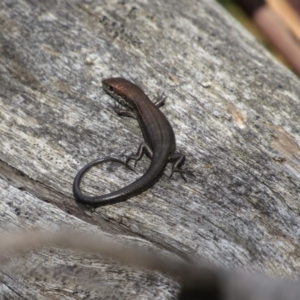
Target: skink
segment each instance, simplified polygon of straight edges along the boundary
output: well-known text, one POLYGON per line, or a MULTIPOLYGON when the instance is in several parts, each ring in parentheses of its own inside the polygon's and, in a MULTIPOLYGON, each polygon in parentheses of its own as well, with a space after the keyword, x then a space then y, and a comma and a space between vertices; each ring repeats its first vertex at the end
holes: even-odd
POLYGON ((113 158, 98 159, 82 168, 75 177, 73 185, 73 193, 78 202, 96 206, 121 202, 146 190, 155 184, 163 174, 166 166, 169 162, 173 162, 171 177, 174 172, 179 172, 185 181, 184 171, 180 169, 186 160, 183 154, 175 152, 176 148, 175 136, 172 128, 169 122, 164 115, 158 108, 164 104, 165 98, 153 103, 143 91, 138 86, 127 80, 122 78, 110 78, 102 81, 104 90, 127 110, 115 109, 119 116, 136 117, 142 131, 145 142, 140 145, 136 154, 128 156, 125 163, 123 161, 113 158), (141 159, 145 153, 152 161, 144 175, 132 183, 116 191, 99 196, 89 196, 82 193, 80 189, 80 183, 83 176, 91 167, 102 162, 115 161, 123 164, 132 169, 128 164, 130 160, 135 160, 135 163, 141 159))

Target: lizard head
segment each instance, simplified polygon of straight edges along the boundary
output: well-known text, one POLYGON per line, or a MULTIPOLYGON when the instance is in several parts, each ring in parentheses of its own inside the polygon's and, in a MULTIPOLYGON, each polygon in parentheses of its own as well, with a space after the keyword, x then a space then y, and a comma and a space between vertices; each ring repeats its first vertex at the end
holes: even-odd
POLYGON ((132 110, 133 109, 135 108, 138 101, 142 94, 143 95, 144 95, 143 91, 136 85, 127 80, 123 78, 119 77, 120 78, 109 78, 102 81, 103 89, 110 95, 118 101, 121 105, 126 107, 132 110))

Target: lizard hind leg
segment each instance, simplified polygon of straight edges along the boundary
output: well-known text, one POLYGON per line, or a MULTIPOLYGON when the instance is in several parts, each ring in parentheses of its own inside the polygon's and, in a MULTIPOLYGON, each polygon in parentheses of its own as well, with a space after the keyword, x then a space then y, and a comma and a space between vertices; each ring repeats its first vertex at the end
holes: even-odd
POLYGON ((186 176, 185 178, 184 174, 194 175, 192 173, 186 170, 182 170, 181 168, 184 164, 186 158, 184 154, 180 153, 172 153, 169 158, 169 162, 171 162, 173 163, 171 172, 170 177, 171 178, 175 172, 180 174, 184 181, 188 182, 187 181, 186 176))
POLYGON ((136 153, 137 154, 133 154, 126 156, 126 165, 128 165, 131 159, 135 161, 134 167, 136 167, 137 162, 142 159, 143 155, 145 154, 148 156, 146 157, 152 158, 153 154, 153 152, 149 145, 146 143, 141 143, 136 153))

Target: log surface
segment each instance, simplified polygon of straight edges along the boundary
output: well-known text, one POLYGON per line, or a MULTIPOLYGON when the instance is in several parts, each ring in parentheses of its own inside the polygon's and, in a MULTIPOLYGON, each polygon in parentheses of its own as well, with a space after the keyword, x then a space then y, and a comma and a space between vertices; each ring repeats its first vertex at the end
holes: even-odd
MULTIPOLYGON (((119 239, 137 239, 175 255, 206 259, 219 265, 263 272, 269 274, 297 277, 300 264, 299 243, 300 205, 300 109, 300 90, 299 79, 270 56, 254 38, 213 1, 115 1, 87 0, 49 1, 27 0, 13 1, 5 0, 0 2, 0 208, 2 230, 41 228, 81 227, 86 231, 105 232, 119 239), (143 137, 136 121, 117 117, 111 106, 114 101, 101 89, 101 79, 114 76, 122 76, 138 84, 152 100, 162 91, 169 97, 162 110, 174 128, 178 150, 187 156, 186 167, 195 174, 185 183, 178 175, 171 179, 165 176, 151 189, 122 203, 102 207, 92 210, 76 203, 72 194, 73 178, 81 167, 96 158, 135 152, 143 137)), ((1 272, 0 294, 8 297, 32 299, 33 295, 42 295, 47 299, 59 298, 122 299, 174 299, 178 292, 178 284, 165 276, 125 268, 104 260, 95 260, 61 250, 48 249, 34 252, 13 264, 27 266, 26 270, 50 269, 48 277, 1 272), (79 286, 76 272, 70 266, 81 267, 80 276, 99 278, 100 286, 89 285, 79 286), (71 274, 62 289, 63 277, 60 266, 71 274)), ((117 165, 103 165, 92 170, 82 182, 86 193, 97 194, 115 190, 133 181, 145 171, 150 161, 146 158, 137 164, 137 175, 117 165)))

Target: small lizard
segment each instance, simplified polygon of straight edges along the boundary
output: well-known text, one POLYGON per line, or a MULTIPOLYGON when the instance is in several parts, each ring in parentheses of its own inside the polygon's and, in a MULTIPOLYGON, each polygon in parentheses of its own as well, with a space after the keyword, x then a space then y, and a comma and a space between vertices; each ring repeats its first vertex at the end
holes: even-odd
POLYGON ((166 166, 169 162, 173 163, 171 177, 174 172, 179 172, 184 180, 186 180, 183 174, 185 172, 179 168, 185 163, 185 155, 175 152, 176 148, 175 136, 172 128, 169 122, 164 115, 159 109, 165 103, 165 97, 155 103, 151 102, 147 95, 138 86, 127 80, 122 78, 110 78, 102 81, 104 90, 127 110, 115 109, 118 115, 136 118, 138 120, 145 142, 140 145, 136 154, 127 157, 126 162, 110 157, 93 161, 81 169, 75 177, 73 185, 73 192, 78 202, 91 205, 101 205, 110 204, 123 201, 146 190, 155 184, 163 174, 166 166), (132 169, 128 164, 130 160, 135 160, 135 164, 142 158, 145 153, 152 161, 144 175, 132 183, 116 191, 99 196, 89 196, 82 193, 80 189, 80 182, 84 174, 93 166, 97 164, 109 161, 114 161, 123 164, 132 169))

